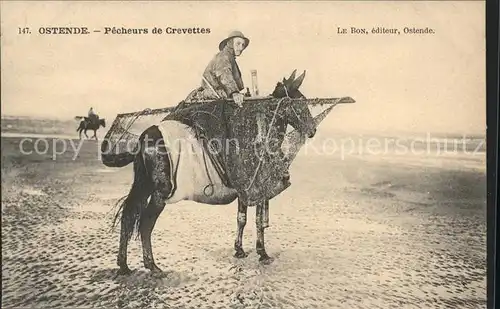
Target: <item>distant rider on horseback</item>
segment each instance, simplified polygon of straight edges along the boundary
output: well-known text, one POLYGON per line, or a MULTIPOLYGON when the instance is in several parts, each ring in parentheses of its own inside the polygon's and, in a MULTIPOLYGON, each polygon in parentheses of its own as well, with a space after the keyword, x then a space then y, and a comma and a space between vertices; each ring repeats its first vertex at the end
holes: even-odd
POLYGON ((88 119, 89 123, 99 124, 99 117, 94 111, 92 106, 88 112, 88 119))

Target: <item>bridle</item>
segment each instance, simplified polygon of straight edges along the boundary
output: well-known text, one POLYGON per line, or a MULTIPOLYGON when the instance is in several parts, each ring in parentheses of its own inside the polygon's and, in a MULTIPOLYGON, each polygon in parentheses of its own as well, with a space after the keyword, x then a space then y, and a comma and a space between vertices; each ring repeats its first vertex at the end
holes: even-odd
MULTIPOLYGON (((302 124, 306 123, 303 121, 296 111, 293 105, 289 105, 291 106, 287 106, 287 108, 291 108, 298 121, 302 124)), ((287 88, 285 84, 283 84, 283 87, 287 98, 291 99, 291 97, 289 96, 287 88)))

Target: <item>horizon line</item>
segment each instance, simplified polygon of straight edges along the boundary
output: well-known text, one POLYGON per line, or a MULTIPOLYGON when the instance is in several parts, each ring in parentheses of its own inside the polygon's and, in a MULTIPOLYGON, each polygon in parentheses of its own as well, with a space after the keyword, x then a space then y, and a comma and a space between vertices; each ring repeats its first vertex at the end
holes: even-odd
MULTIPOLYGON (((486 127, 483 132, 474 131, 466 132, 433 130, 435 131, 423 131, 393 130, 352 130, 352 134, 361 134, 374 135, 378 136, 382 135, 386 137, 391 136, 401 136, 428 134, 445 135, 451 137, 459 135, 464 136, 462 135, 479 136, 485 138, 487 137, 486 127)), ((74 122, 77 121, 73 118, 67 118, 67 119, 55 117, 45 116, 15 115, 14 114, 1 114, 1 119, 16 119, 49 120, 53 121, 66 122, 74 122)), ((343 129, 322 128, 321 132, 322 131, 330 132, 335 131, 339 134, 344 134, 349 133, 349 130, 343 129)), ((2 128, 1 132, 7 133, 2 128)), ((106 133, 109 129, 105 129, 106 133)))

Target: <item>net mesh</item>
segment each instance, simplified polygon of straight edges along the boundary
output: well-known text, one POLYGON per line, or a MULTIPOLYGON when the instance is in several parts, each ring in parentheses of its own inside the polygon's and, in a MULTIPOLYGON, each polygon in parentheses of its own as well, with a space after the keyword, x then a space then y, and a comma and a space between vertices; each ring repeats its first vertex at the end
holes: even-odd
POLYGON ((139 138, 143 131, 152 125, 160 123, 165 116, 169 114, 172 108, 163 108, 165 109, 145 110, 133 113, 122 114, 118 114, 105 136, 102 151, 102 155, 106 165, 113 166, 113 162, 119 158, 122 155, 136 151, 138 144, 139 138))
MULTIPOLYGON (((139 136, 149 127, 153 125, 158 124, 173 111, 176 107, 168 107, 159 109, 148 109, 131 113, 119 114, 115 119, 104 139, 101 150, 101 155, 103 159, 103 163, 108 166, 117 166, 117 162, 123 159, 123 157, 133 154, 137 151, 139 136)), ((317 126, 321 123, 337 104, 350 103, 354 103, 353 99, 349 97, 341 98, 326 98, 300 99, 307 101, 317 126)), ((297 130, 291 130, 286 134, 282 149, 291 162, 305 142, 305 140, 297 130)), ((262 98, 257 101, 276 100, 276 98, 262 98)))

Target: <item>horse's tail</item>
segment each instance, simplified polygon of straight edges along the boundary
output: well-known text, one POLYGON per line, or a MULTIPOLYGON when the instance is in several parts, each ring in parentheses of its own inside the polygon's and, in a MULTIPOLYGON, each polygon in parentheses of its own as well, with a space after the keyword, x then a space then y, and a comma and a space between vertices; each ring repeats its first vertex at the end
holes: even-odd
POLYGON ((106 137, 105 138, 101 145, 101 159, 103 164, 108 167, 119 167, 117 168, 123 167, 133 162, 136 157, 135 153, 140 153, 136 150, 140 148, 136 149, 132 152, 113 153, 110 149, 112 146, 106 137))
POLYGON ((139 225, 142 212, 147 207, 147 200, 152 191, 151 184, 152 186, 152 182, 148 175, 144 159, 141 153, 139 153, 135 156, 134 163, 134 180, 131 188, 129 194, 118 201, 119 208, 113 221, 112 227, 115 228, 118 222, 118 218, 120 218, 123 225, 126 238, 129 240, 135 231, 139 234, 139 225))
MULTIPOLYGON (((135 147, 132 151, 125 151, 121 152, 117 151, 114 151, 114 149, 120 141, 116 141, 114 146, 110 141, 109 136, 111 131, 105 136, 103 141, 101 144, 101 159, 103 164, 108 167, 123 167, 133 162, 136 158, 136 154, 141 153, 141 145, 143 144, 145 137, 150 136, 157 136, 157 134, 150 134, 148 130, 153 130, 153 132, 159 132, 156 126, 152 126, 147 129, 139 136, 138 141, 135 147)), ((161 138, 161 136, 158 137, 161 138)))
POLYGON ((124 153, 114 154, 110 156, 108 156, 104 154, 101 155, 103 164, 108 167, 119 167, 117 168, 123 167, 133 162, 135 162, 134 161, 136 157, 133 153, 126 152, 124 153))

